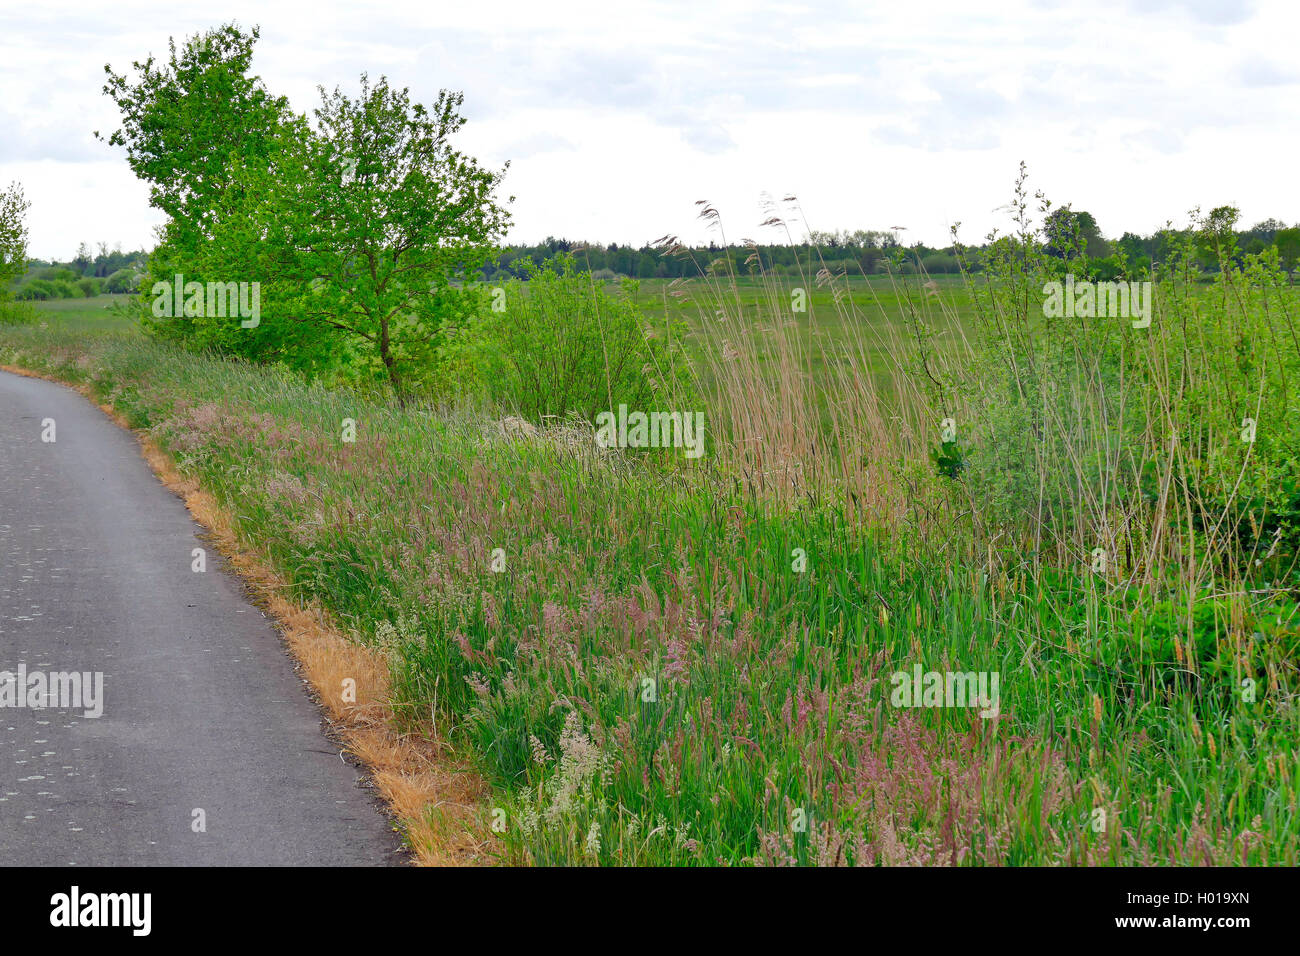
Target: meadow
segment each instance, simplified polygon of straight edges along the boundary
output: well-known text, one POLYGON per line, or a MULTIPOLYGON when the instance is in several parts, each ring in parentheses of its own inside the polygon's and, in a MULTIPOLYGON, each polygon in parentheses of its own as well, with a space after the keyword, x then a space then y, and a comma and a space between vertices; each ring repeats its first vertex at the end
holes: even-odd
POLYGON ((387 398, 148 338, 97 300, 44 304, 39 324, 0 327, 0 361, 87 386, 160 444, 234 516, 239 535, 290 581, 295 599, 318 603, 357 641, 384 651, 394 673, 394 717, 406 731, 444 736, 491 786, 476 819, 491 861, 514 864, 903 865, 1297 864, 1297 659, 1300 637, 1293 516, 1299 352, 1286 327, 1300 299, 1276 274, 1229 270, 1212 286, 1161 278, 1154 335, 1106 322, 1047 327, 1027 291, 1042 284, 1032 256, 985 280, 906 278, 822 282, 797 312, 790 280, 640 284, 647 327, 675 315, 690 327, 696 397, 709 423, 709 454, 691 462, 677 452, 598 448, 581 422, 555 420, 535 433, 500 428, 501 408, 387 398), (925 673, 998 675, 995 707, 899 698, 897 690, 925 673), (1259 394, 1260 441, 1242 453, 1237 437, 1243 395, 1259 394))
POLYGON ((88 298, 53 299, 28 306, 35 311, 39 322, 53 325, 63 330, 74 330, 92 334, 115 331, 125 332, 138 329, 134 316, 128 314, 126 306, 135 297, 124 295, 99 295, 88 298))
MULTIPOLYGON (((894 372, 892 357, 904 352, 909 332, 904 318, 912 311, 923 311, 935 322, 948 350, 957 350, 974 319, 974 302, 965 283, 957 276, 916 277, 844 275, 831 278, 812 275, 804 279, 788 279, 778 284, 762 277, 698 278, 685 280, 641 279, 633 297, 651 326, 669 317, 687 323, 694 355, 705 373, 710 367, 701 359, 710 340, 709 329, 716 324, 716 302, 725 301, 737 318, 763 329, 776 315, 784 318, 784 334, 803 341, 805 359, 812 363, 816 380, 825 379, 825 364, 845 361, 845 348, 866 360, 866 369, 877 378, 890 378, 894 372), (933 308, 938 293, 942 292, 942 309, 933 308), (801 294, 801 309, 794 308, 801 294)), ((780 351, 763 349, 756 354, 758 361, 770 361, 780 351)))

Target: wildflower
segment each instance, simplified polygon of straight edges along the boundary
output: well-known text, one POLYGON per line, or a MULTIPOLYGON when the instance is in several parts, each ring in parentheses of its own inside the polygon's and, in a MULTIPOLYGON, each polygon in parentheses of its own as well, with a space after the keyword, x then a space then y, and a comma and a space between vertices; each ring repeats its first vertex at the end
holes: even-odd
POLYGON ((673 828, 674 839, 673 837, 674 846, 678 848, 685 848, 688 843, 694 842, 689 839, 689 833, 691 824, 688 820, 682 826, 673 828))

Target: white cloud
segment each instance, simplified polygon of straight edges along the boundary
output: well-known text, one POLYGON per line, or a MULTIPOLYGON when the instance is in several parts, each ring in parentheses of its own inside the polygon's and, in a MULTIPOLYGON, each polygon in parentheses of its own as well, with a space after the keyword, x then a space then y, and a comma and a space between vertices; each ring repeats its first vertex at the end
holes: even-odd
POLYGON ((1249 222, 1271 215, 1300 221, 1300 202, 1286 158, 1300 153, 1300 127, 1292 121, 1297 81, 1291 44, 1300 14, 1289 0, 1253 3, 1188 0, 1102 0, 1092 3, 1013 0, 984 12, 961 0, 868 9, 856 2, 588 2, 543 5, 506 0, 489 7, 396 1, 376 8, 335 0, 275 4, 230 0, 219 17, 207 4, 127 0, 112 6, 57 2, 0 14, 0 183, 20 178, 32 200, 33 254, 67 258, 81 241, 148 245, 158 217, 120 155, 89 136, 116 127, 112 104, 100 93, 105 62, 120 70, 149 53, 165 55, 167 41, 231 19, 262 26, 255 69, 302 112, 315 107, 317 85, 354 89, 361 71, 387 75, 427 102, 442 88, 464 90, 467 117, 460 145, 492 167, 512 160, 503 191, 515 195, 513 239, 534 240, 549 235, 640 244, 669 232, 691 241, 710 237, 695 219, 694 199, 710 198, 726 217, 729 239, 755 234, 761 192, 796 193, 816 228, 909 227, 907 237, 943 243, 950 221, 961 220, 966 238, 978 238, 999 222, 1020 159, 1053 199, 1093 211, 1105 232, 1150 231, 1191 207, 1237 200, 1249 222))

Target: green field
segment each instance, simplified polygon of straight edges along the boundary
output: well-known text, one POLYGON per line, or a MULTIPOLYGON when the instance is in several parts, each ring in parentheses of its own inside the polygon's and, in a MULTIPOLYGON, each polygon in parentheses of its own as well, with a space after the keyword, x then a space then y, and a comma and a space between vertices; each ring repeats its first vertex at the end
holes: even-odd
MULTIPOLYGON (((997 380, 996 363, 970 380, 963 430, 994 420, 948 481, 926 456, 941 409, 917 406, 921 424, 874 418, 873 386, 788 351, 817 330, 835 343, 908 341, 908 291, 871 283, 851 290, 856 311, 817 291, 807 321, 751 285, 670 302, 695 328, 705 355, 710 311, 729 297, 759 350, 752 379, 718 378, 704 409, 711 423, 763 411, 726 435, 711 431, 710 455, 693 464, 671 454, 602 453, 570 427, 507 441, 481 413, 364 397, 242 362, 196 355, 141 335, 100 301, 47 305, 38 326, 0 328, 0 360, 88 385, 161 442, 237 519, 238 529, 306 599, 322 605, 355 638, 389 654, 403 727, 421 733, 435 721, 493 788, 479 815, 488 858, 508 863, 677 864, 1295 864, 1300 861, 1296 707, 1300 583, 1286 521, 1255 531, 1256 577, 1243 579, 1223 540, 1178 529, 1205 511, 1171 512, 1164 544, 1144 484, 1108 486, 1114 501, 1094 502, 1084 464, 1115 444, 1114 433, 1077 429, 1067 415, 1046 438, 1004 446, 1025 424, 973 386, 997 380), (998 674, 1001 694, 991 720, 968 706, 902 706, 894 693, 916 673, 998 674), (837 411, 832 447, 808 439, 820 426, 780 399, 783 383, 815 387, 837 411), (1110 565, 1090 568, 1087 553, 1120 508, 1127 516, 1110 565), (340 442, 343 419, 358 421, 356 444, 340 442), (799 459, 772 481, 776 453, 799 459), (1053 524, 1025 518, 1034 499, 1053 524), (504 812, 505 831, 490 830, 494 811, 504 812), (795 336, 770 331, 791 320, 795 336)), ((1147 402, 1155 416, 1201 416, 1203 448, 1237 449, 1234 394, 1261 386, 1210 363, 1243 326, 1295 308, 1294 290, 1261 289, 1238 310, 1221 290, 1206 287, 1170 301, 1148 338, 1104 324, 1057 351, 1034 330, 1022 342, 1054 371, 1033 380, 1044 409, 1103 410, 1125 429, 1135 404, 1147 402), (1155 383, 1116 402, 1107 377, 1135 369, 1155 383), (1172 340, 1195 313, 1197 352, 1172 340), (1163 369, 1195 355, 1174 380, 1163 369), (1222 428, 1213 401, 1229 402, 1222 428)), ((1260 495, 1285 486, 1295 430, 1272 428, 1258 442, 1260 495)), ((946 282, 923 306, 942 316, 945 295, 962 323, 972 322, 970 290, 946 282)), ((1274 408, 1297 402, 1287 379, 1266 379, 1274 408)), ((1251 339, 1292 368, 1289 338, 1251 339)), ((906 365, 893 364, 892 385, 908 385, 906 365)), ((1205 479, 1186 495, 1216 493, 1205 479)))
MULTIPOLYGON (((165 38, 168 15, 65 18, 68 62, 106 64, 91 87, 58 64, 17 92, 14 145, 4 157, 29 183, 0 181, 0 381, 23 410, 2 420, 18 453, 1 478, 33 503, 14 539, 1 537, 36 602, 69 530, 155 512, 141 462, 110 453, 74 407, 131 429, 152 472, 195 522, 135 528, 152 563, 115 562, 99 593, 161 620, 144 637, 221 618, 157 584, 221 585, 237 573, 247 601, 227 610, 275 620, 304 696, 279 693, 290 674, 259 658, 251 707, 221 742, 235 764, 212 801, 187 778, 162 818, 114 829, 150 776, 188 776, 203 761, 176 745, 122 767, 104 826, 30 812, 28 860, 395 859, 397 830, 418 866, 1263 867, 1300 865, 1300 221, 1285 187, 1292 124, 1275 20, 1210 2, 1108 5, 1107 36, 1144 36, 1159 21, 1159 94, 1116 44, 1086 46, 1098 12, 1036 2, 1011 27, 968 5, 832 14, 829 31, 804 4, 711 13, 637 11, 637 22, 532 6, 314 17, 311 31, 267 6, 265 27, 232 21, 165 38), (1008 161, 1005 191, 950 172, 1009 160, 1008 151, 1070 158, 1042 180, 1008 161), (338 811, 285 833, 305 786, 338 811), (93 116, 96 147, 118 167, 56 147, 84 141, 93 116), (389 813, 354 824, 362 784, 389 813), (287 774, 261 773, 283 749, 302 759, 287 774), (1157 115, 1130 131, 1128 104, 1155 104, 1157 115), (1136 170, 1115 146, 1156 151, 1136 170)), ((1243 875, 1057 893, 1044 934, 1137 925, 1250 927, 1243 875), (1162 909, 1172 889, 1232 898, 1232 916, 1162 909)), ((215 714, 227 696, 185 661, 254 665, 237 646, 215 647, 131 682, 133 703, 88 766, 113 769, 126 734, 155 745, 160 713, 146 698, 174 674, 215 714)), ((82 618, 102 658, 118 623, 82 618)), ((971 918, 996 914, 995 879, 983 880, 971 918)), ((69 804, 33 773, 42 812, 69 804)))
POLYGON ((89 298, 59 299, 32 303, 43 322, 62 329, 77 330, 89 332, 125 331, 133 328, 135 323, 125 312, 125 306, 132 297, 125 295, 102 295, 89 298))
MULTIPOLYGON (((776 288, 773 283, 750 279, 737 280, 733 289, 701 278, 671 284, 669 280, 641 280, 636 298, 650 327, 670 316, 685 322, 691 330, 690 340, 698 357, 710 341, 706 334, 720 305, 760 330, 772 326, 773 298, 786 310, 791 331, 806 344, 806 358, 819 377, 828 363, 843 364, 842 350, 862 351, 870 357, 872 371, 883 378, 894 374, 895 357, 908 349, 908 317, 914 310, 938 326, 940 341, 955 350, 971 325, 974 305, 966 285, 958 277, 936 276, 932 293, 915 277, 882 277, 840 279, 834 286, 809 283, 805 310, 795 311, 790 296, 799 280, 782 279, 776 288)), ((90 298, 58 299, 32 303, 44 321, 65 328, 96 332, 132 329, 136 323, 126 310, 134 296, 102 295, 90 298)))

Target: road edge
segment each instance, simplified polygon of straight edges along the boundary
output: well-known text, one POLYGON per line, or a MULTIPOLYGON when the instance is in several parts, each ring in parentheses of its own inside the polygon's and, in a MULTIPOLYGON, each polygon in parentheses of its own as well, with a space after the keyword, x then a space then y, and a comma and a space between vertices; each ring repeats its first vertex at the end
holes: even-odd
POLYGON ((274 625, 285 650, 321 716, 326 735, 341 745, 368 774, 367 782, 402 835, 411 863, 418 866, 491 865, 481 810, 485 807, 486 785, 465 761, 452 758, 445 741, 399 731, 392 701, 387 657, 379 650, 351 641, 319 606, 297 603, 285 597, 292 588, 268 563, 264 555, 240 542, 230 515, 196 479, 182 475, 170 454, 141 429, 132 429, 123 413, 96 399, 89 385, 71 383, 53 375, 0 363, 0 371, 49 382, 77 392, 135 439, 144 460, 163 486, 180 498, 243 584, 250 599, 274 625), (355 680, 355 701, 344 701, 340 692, 345 676, 355 680))

